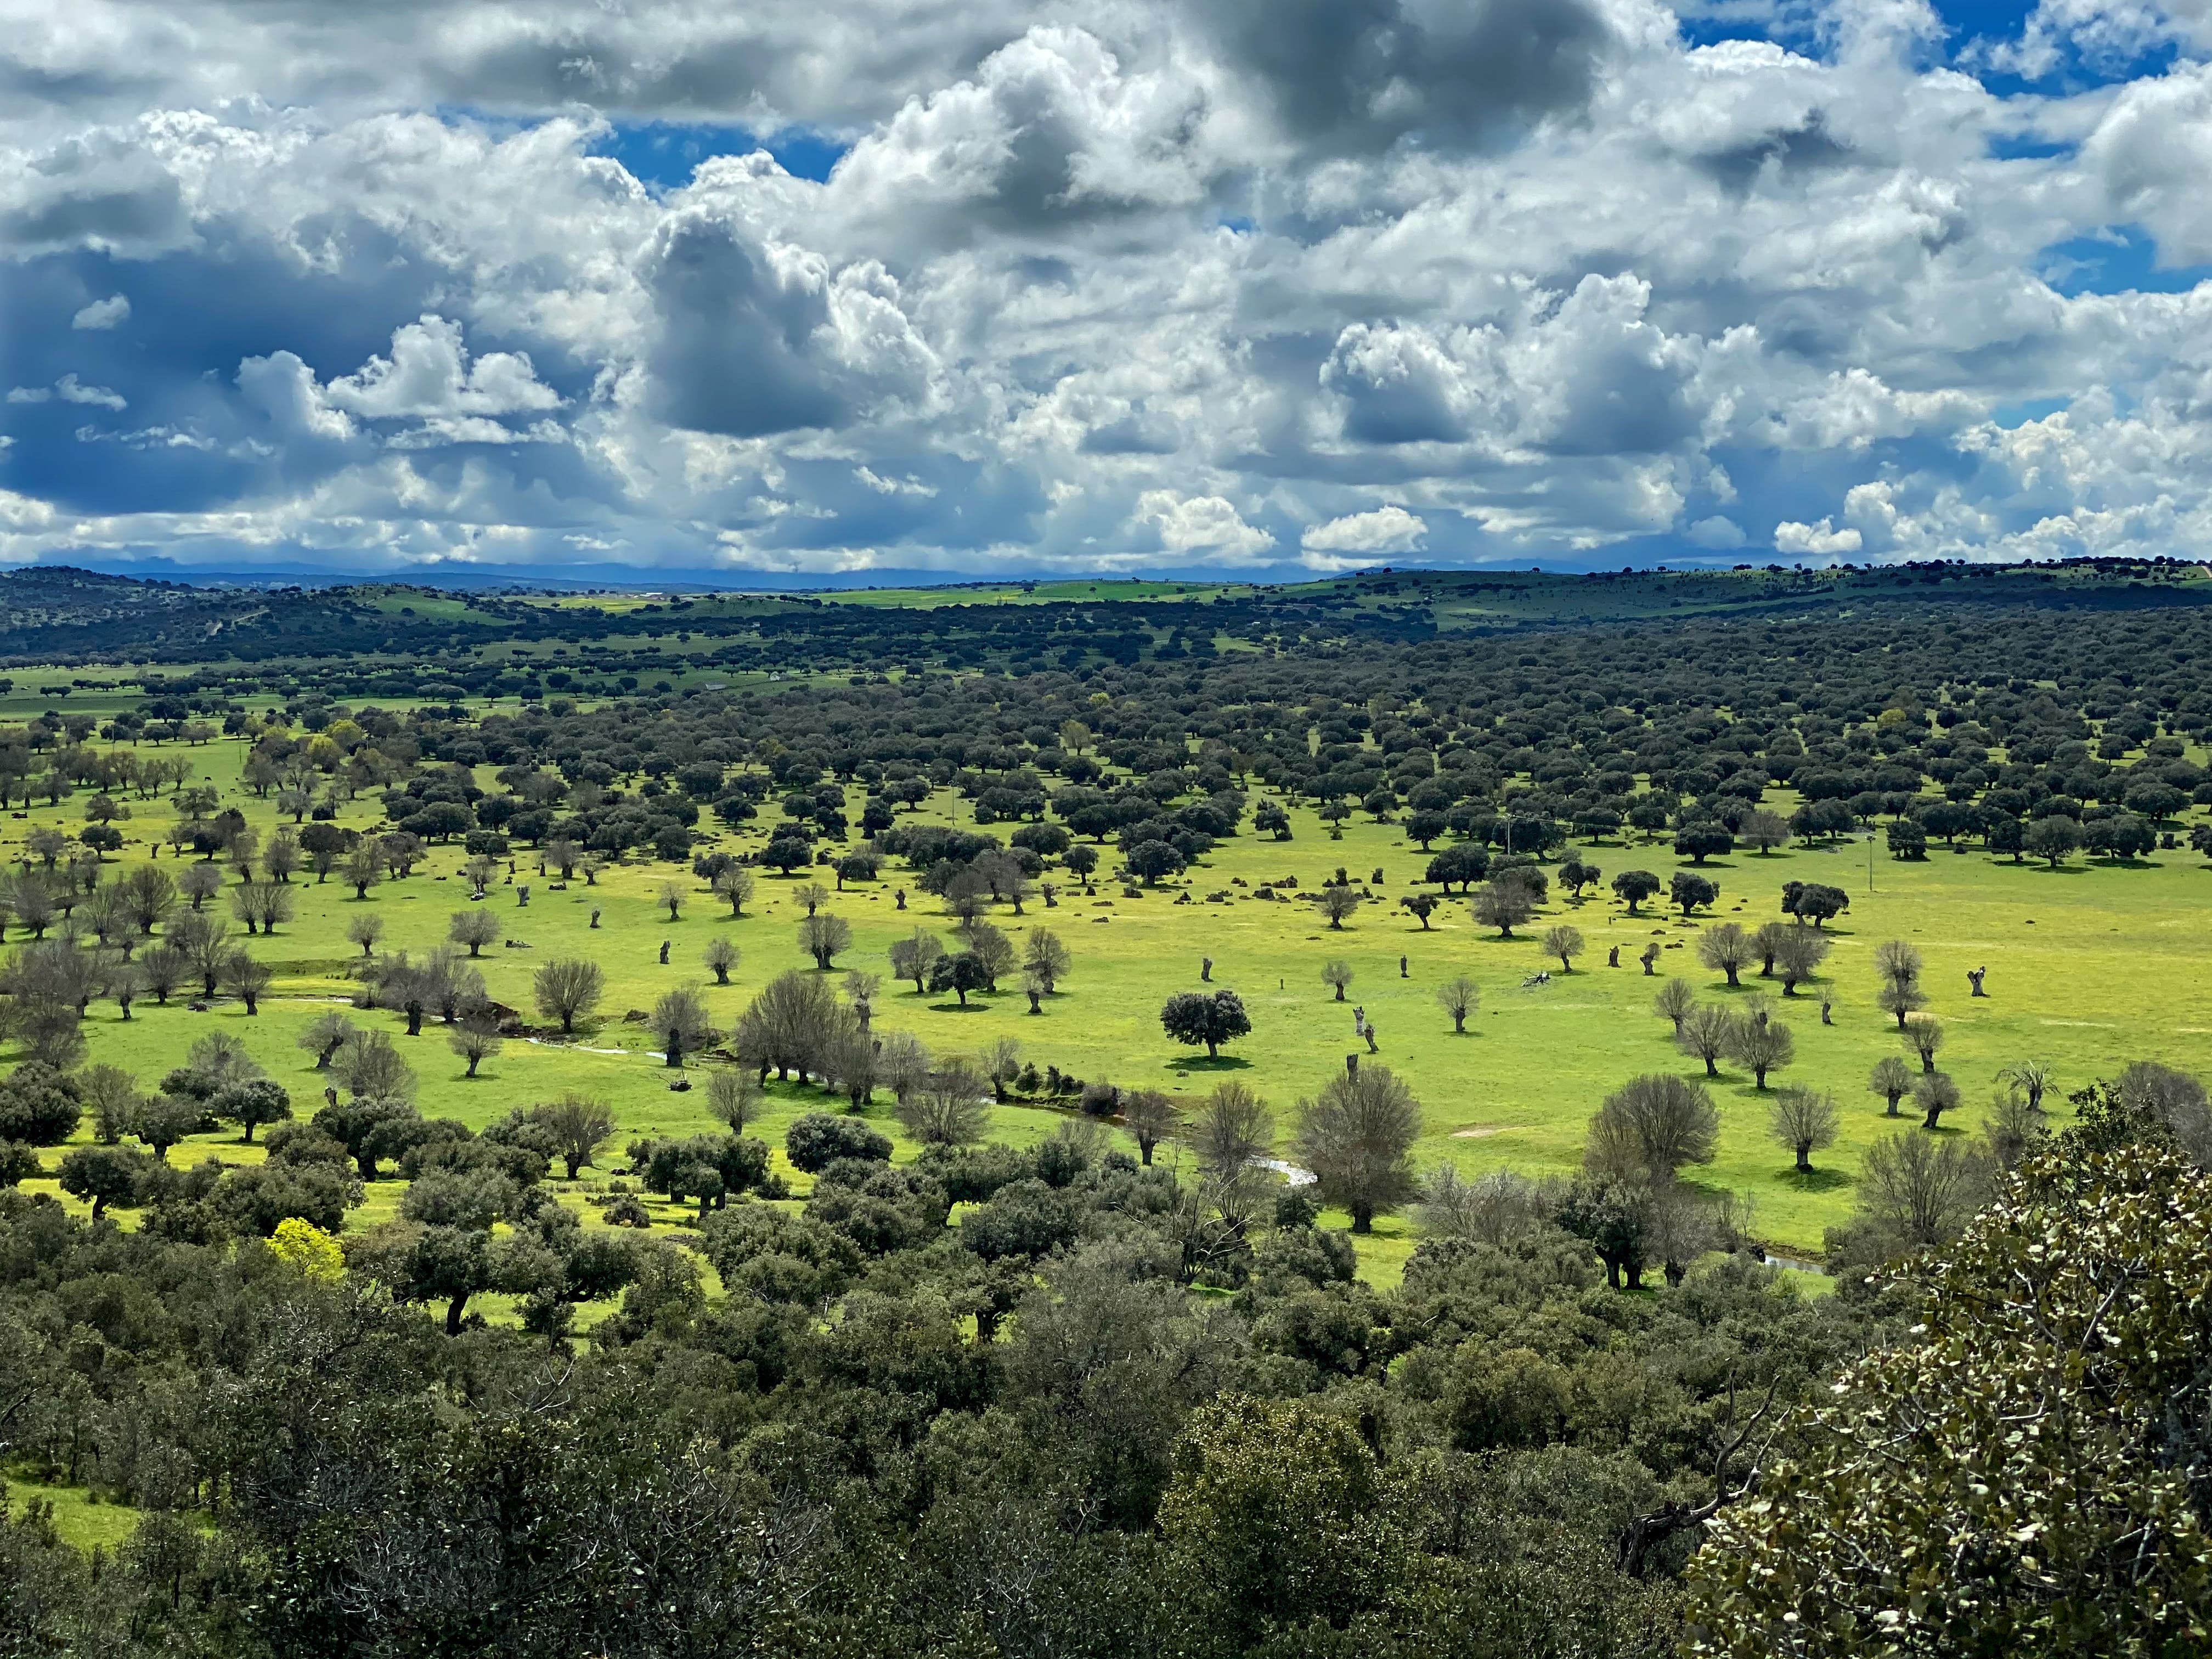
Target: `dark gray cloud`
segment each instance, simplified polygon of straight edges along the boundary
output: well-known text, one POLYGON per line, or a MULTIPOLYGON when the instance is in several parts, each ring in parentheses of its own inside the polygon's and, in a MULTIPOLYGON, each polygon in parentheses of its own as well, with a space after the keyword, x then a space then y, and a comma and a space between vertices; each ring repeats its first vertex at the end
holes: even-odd
POLYGON ((747 438, 842 423, 854 412, 852 388, 839 367, 827 361, 822 338, 830 317, 821 270, 797 264, 781 271, 772 269, 765 251, 726 222, 690 215, 667 225, 656 240, 644 274, 658 329, 649 362, 659 411, 674 426, 747 438))
POLYGON ((1288 137, 1316 151, 1373 151, 1408 137, 1440 150, 1478 149, 1502 141, 1544 117, 1580 110, 1590 95, 1598 71, 1616 43, 1610 26, 1589 0, 1222 0, 1194 9, 1232 64, 1258 78, 1288 137))
POLYGON ((1693 156, 1695 163, 1729 190, 1740 193, 1748 190, 1761 175, 1770 171, 1778 179, 1849 164, 1856 160, 1852 149, 1830 133, 1825 112, 1814 110, 1798 121, 1693 156))

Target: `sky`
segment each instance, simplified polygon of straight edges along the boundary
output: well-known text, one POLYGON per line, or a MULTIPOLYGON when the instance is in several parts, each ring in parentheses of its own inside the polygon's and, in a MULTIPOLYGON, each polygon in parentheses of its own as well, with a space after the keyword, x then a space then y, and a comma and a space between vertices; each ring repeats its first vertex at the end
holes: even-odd
POLYGON ((659 1, 0 0, 0 561, 375 571, 617 567, 858 576, 870 572, 1280 574, 1396 563, 1563 568, 2212 553, 2212 0, 771 0, 711 7, 659 1))

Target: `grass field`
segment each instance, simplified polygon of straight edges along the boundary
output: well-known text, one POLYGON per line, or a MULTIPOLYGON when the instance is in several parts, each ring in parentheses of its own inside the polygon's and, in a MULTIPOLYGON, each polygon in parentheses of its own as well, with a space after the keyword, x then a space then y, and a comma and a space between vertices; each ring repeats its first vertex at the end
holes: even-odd
MULTIPOLYGON (((1709 997, 1743 996, 1696 964, 1694 939, 1715 921, 1771 919, 1785 879, 1819 879, 1852 891, 1821 981, 1835 996, 1834 1024, 1821 1026, 1816 994, 1778 1006, 1797 1037, 1797 1062, 1774 1080, 1833 1089, 1844 1110, 1844 1135, 1808 1178, 1767 1136, 1767 1101, 1730 1066, 1711 1085, 1725 1123, 1718 1159, 1694 1176, 1754 1200, 1759 1235, 1790 1255, 1809 1255, 1853 1205, 1852 1176, 1868 1144, 1897 1127, 1863 1085, 1874 1060, 1899 1050, 1894 1026, 1874 1007, 1873 945, 1905 937, 1926 953, 1931 1007, 1949 1034, 1941 1059, 1968 1102, 1942 1133, 1973 1133, 1997 1068, 2025 1055, 2050 1059, 2069 1089, 2146 1054, 2201 1073, 2212 1071, 2212 1010, 2202 1006, 2212 957, 2199 917, 2211 874, 2187 851, 2124 867, 2079 862, 2058 872, 1939 848, 1922 865, 1869 860, 1866 842, 1711 860, 1723 896, 1713 915, 1690 925, 1594 896, 1577 905, 1559 894, 1510 942, 1477 929, 1455 897, 1424 928, 1397 906, 1427 862, 1395 825, 1356 822, 1335 842, 1310 813, 1293 810, 1294 840, 1234 837, 1182 880, 1129 897, 1115 884, 994 918, 1011 934, 1053 927, 1074 954, 1075 968, 1039 1018, 1018 992, 956 1002, 888 982, 878 1003, 878 1027, 912 1029, 938 1053, 973 1052, 1002 1035, 1019 1038, 1029 1057, 1086 1078, 1158 1086, 1194 1103, 1221 1078, 1242 1078, 1271 1101, 1287 1150, 1297 1104, 1355 1051, 1354 1005, 1380 1028, 1380 1055, 1416 1089, 1428 1127, 1416 1161, 1546 1174, 1575 1167, 1588 1118, 1607 1091, 1639 1072, 1703 1073, 1674 1049, 1634 958, 1650 939, 1662 945, 1661 973, 1684 975, 1709 997), (1255 1030, 1215 1062, 1164 1037, 1157 1011, 1169 993, 1194 987, 1210 955, 1213 981, 1243 994, 1255 1030), (1340 933, 1303 902, 1255 897, 1259 884, 1292 877, 1308 892, 1340 865, 1374 894, 1340 933), (1464 972, 1482 987, 1481 1006, 1460 1038, 1433 998, 1439 983, 1464 972), (1539 954, 1542 930, 1564 920, 1589 942, 1571 975, 1539 954), (1346 1003, 1334 1003, 1319 973, 1335 957, 1354 970, 1346 1003), (1984 963, 1990 996, 1970 1001, 1966 970, 1984 963), (1551 983, 1524 990, 1523 978, 1548 965, 1551 983)), ((494 998, 529 1012, 532 970, 555 955, 588 954, 605 969, 609 991, 598 1018, 571 1043, 512 1041, 471 1080, 433 1023, 404 1048, 422 1080, 422 1109, 478 1125, 572 1087, 606 1097, 622 1125, 609 1164, 630 1137, 708 1129, 702 1091, 676 1094, 641 1024, 624 1019, 677 984, 698 981, 725 1029, 769 977, 811 963, 797 947, 790 882, 769 875, 738 921, 679 866, 632 862, 555 891, 519 850, 516 884, 490 893, 515 947, 490 947, 479 963, 494 998), (744 952, 729 988, 714 988, 699 957, 719 933, 744 952), (673 924, 653 895, 673 876, 691 892, 673 924)), ((148 1087, 206 1030, 236 1032, 307 1114, 319 1103, 320 1080, 294 1041, 307 1022, 349 994, 346 919, 364 907, 385 918, 384 948, 428 949, 468 902, 459 847, 438 848, 414 878, 375 887, 366 902, 303 876, 297 919, 252 946, 279 975, 258 1018, 225 1000, 204 1012, 142 1002, 129 1023, 97 1001, 87 1023, 92 1060, 125 1066, 148 1087)), ((917 924, 948 930, 935 902, 912 890, 903 915, 893 896, 910 873, 887 865, 882 880, 834 899, 856 938, 837 965, 887 974, 885 947, 917 924)), ((227 741, 197 750, 204 771, 267 834, 274 814, 234 786, 244 745, 227 741)), ((1360 1248, 1370 1279, 1393 1280, 1413 1243, 1402 1218, 1385 1218, 1360 1248)), ((1599 844, 1582 850, 1606 870, 1676 868, 1668 845, 1599 844)), ((994 1112, 993 1135, 1024 1145, 1054 1131, 1055 1109, 1008 1105, 994 1112)), ((13 857, 37 823, 79 823, 67 803, 0 819, 0 855, 13 857)), ((134 800, 124 860, 141 858, 166 823, 166 803, 134 800)), ((775 1089, 766 1138, 826 1097, 793 1085, 775 1089)), ((258 1158, 227 1131, 177 1148, 173 1159, 258 1158)), ((391 1214, 400 1188, 375 1185, 356 1226, 391 1214)), ((942 822, 959 804, 940 793, 921 814, 942 822)), ((401 1030, 396 1015, 357 1015, 401 1030)))
POLYGON ((97 1547, 112 1550, 127 1540, 137 1528, 142 1511, 125 1505, 100 1502, 86 1488, 42 1485, 10 1478, 0 1479, 0 1497, 10 1518, 21 1520, 33 1503, 43 1501, 51 1506, 54 1530, 62 1540, 85 1551, 97 1547))

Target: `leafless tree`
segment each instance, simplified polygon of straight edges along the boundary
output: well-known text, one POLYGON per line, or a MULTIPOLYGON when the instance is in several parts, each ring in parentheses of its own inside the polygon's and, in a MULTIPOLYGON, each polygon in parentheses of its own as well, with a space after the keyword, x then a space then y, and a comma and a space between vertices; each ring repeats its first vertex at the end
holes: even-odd
POLYGON ((1435 993, 1436 1001, 1453 1018, 1455 1034, 1464 1034, 1466 1019, 1479 1006, 1480 989, 1473 980, 1463 975, 1446 981, 1435 993))
POLYGON ((1769 1130, 1775 1141, 1794 1151, 1796 1170, 1802 1173, 1812 1173, 1811 1154, 1834 1143, 1841 1121, 1832 1093, 1808 1089, 1791 1088, 1780 1091, 1771 1110, 1769 1130))

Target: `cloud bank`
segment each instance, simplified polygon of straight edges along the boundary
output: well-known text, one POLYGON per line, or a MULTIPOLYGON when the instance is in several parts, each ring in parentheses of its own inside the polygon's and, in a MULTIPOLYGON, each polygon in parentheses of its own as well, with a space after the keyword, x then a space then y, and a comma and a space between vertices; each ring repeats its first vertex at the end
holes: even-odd
POLYGON ((657 0, 332 8, 301 0, 94 0, 63 9, 0 0, 0 558, 161 556, 216 564, 606 563, 804 571, 1340 568, 1395 559, 1451 563, 2190 555, 2212 550, 2212 12, 2177 0, 2045 0, 2002 36, 1917 0, 1656 4, 1645 0, 1120 0, 1079 8, 826 0, 702 11, 657 0))

